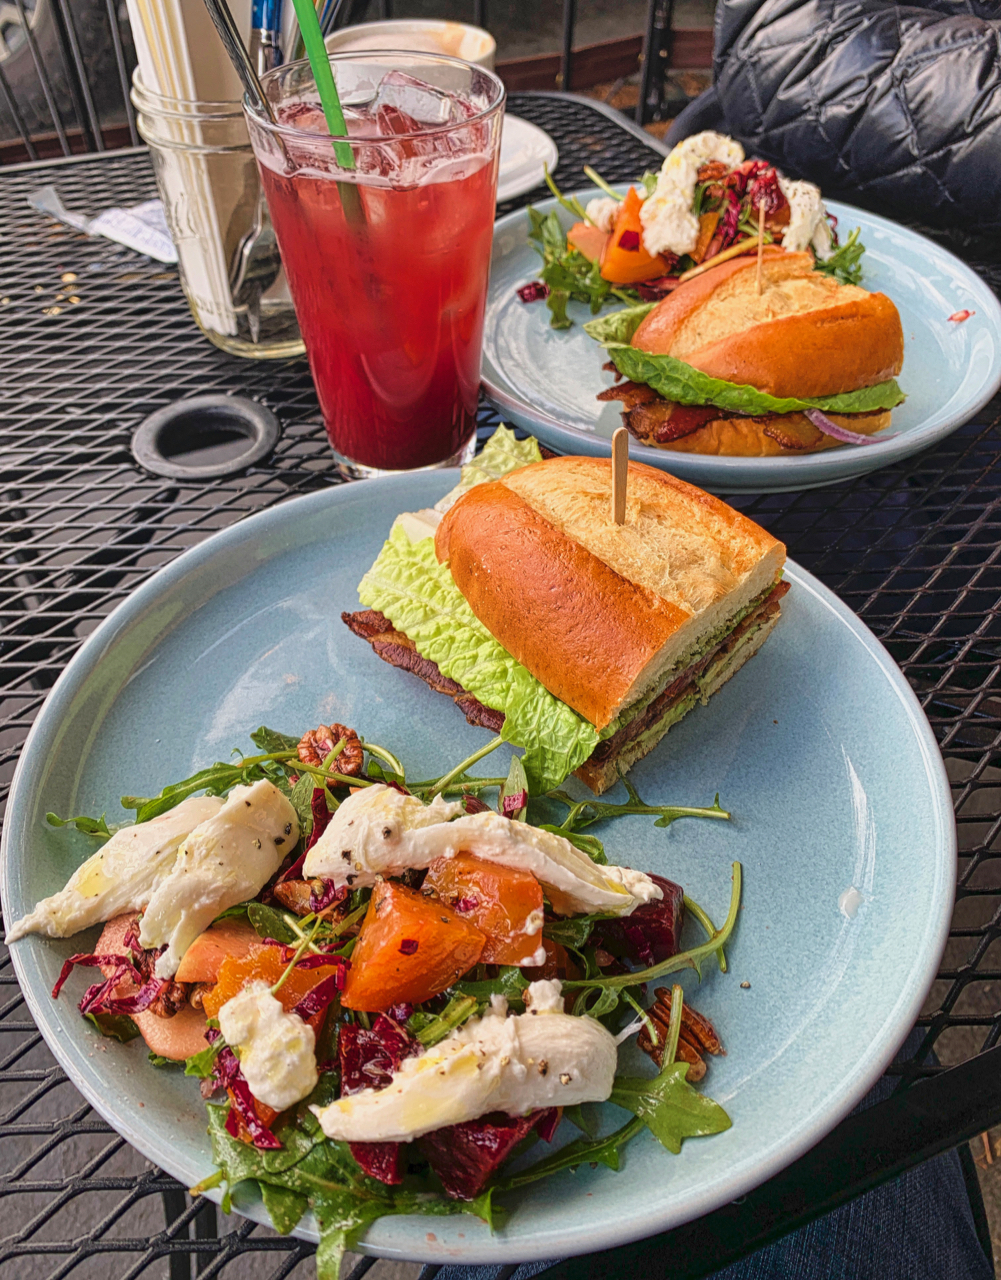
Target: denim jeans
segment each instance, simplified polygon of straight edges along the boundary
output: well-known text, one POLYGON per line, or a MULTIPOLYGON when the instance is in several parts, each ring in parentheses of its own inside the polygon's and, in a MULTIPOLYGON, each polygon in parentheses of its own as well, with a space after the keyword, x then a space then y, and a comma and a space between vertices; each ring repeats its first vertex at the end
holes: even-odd
MULTIPOLYGON (((977 1240, 969 1201, 957 1153, 953 1151, 929 1161, 714 1275, 711 1280, 992 1280, 994 1273, 977 1240)), ((437 1275, 437 1280, 496 1280, 501 1269, 495 1266, 445 1266, 437 1275)), ((552 1261, 523 1264, 513 1274, 504 1268, 508 1280, 528 1280, 552 1265, 552 1261)), ((659 1275, 648 1269, 641 1280, 669 1280, 672 1271, 667 1257, 659 1275)))
MULTIPOLYGON (((919 1165, 897 1179, 867 1193, 827 1215, 712 1275, 711 1280, 993 1280, 994 1272, 977 1238, 970 1201, 957 1152, 953 1150, 919 1165)), ((517 1268, 490 1266, 446 1266, 436 1273, 436 1280, 529 1280, 555 1264, 555 1260, 523 1264, 517 1268)), ((887 1098, 897 1085, 894 1077, 884 1076, 854 1110, 861 1111, 887 1098)), ((660 1261, 660 1254, 635 1280, 671 1280, 670 1255, 660 1261)), ((902 1061, 915 1053, 922 1036, 915 1030, 897 1055, 902 1061)))

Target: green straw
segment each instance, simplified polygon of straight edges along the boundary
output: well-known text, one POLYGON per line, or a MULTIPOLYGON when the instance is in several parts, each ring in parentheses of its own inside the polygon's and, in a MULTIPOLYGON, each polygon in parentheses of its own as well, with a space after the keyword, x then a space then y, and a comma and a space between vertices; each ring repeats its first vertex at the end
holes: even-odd
MULTIPOLYGON (((347 127, 316 11, 311 0, 293 0, 301 35, 317 88, 330 133, 335 138, 347 136, 347 127)), ((335 140, 333 145, 338 162, 343 169, 355 169, 355 162, 351 147, 347 142, 335 140)))

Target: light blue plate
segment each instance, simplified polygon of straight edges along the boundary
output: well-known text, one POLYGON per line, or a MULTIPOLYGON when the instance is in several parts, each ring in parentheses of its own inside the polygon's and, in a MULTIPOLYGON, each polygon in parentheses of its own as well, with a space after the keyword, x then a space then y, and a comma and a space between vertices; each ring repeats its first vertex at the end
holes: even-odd
MULTIPOLYGON (((970 419, 1001 386, 1001 305, 986 284, 957 258, 925 238, 876 215, 829 201, 843 235, 858 225, 865 246, 863 286, 887 294, 899 308, 904 331, 905 361, 899 381, 908 398, 893 414, 894 440, 863 446, 847 446, 803 457, 755 458, 713 457, 667 451, 630 442, 631 456, 715 492, 774 492, 835 483, 898 461, 936 443, 970 419), (947 317, 963 309, 977 313, 963 323, 950 322, 947 317)), ((550 313, 543 302, 522 304, 515 289, 538 276, 541 261, 528 237, 528 214, 519 210, 496 222, 485 328, 482 375, 485 392, 501 413, 559 451, 608 457, 612 432, 622 423, 620 403, 599 403, 594 397, 614 381, 601 367, 606 358, 602 348, 585 334, 580 325, 590 317, 589 307, 575 301, 567 307, 575 327, 560 332, 549 327, 550 313)), ((574 219, 551 199, 537 206, 544 213, 556 208, 567 229, 574 219)), ((592 188, 577 194, 583 203, 600 192, 592 188)))
MULTIPOLYGON (((729 1054, 711 1063, 704 1088, 728 1108, 734 1127, 716 1138, 689 1141, 675 1158, 644 1134, 629 1147, 620 1174, 603 1167, 565 1174, 515 1197, 508 1227, 494 1236, 473 1217, 383 1219, 365 1237, 370 1252, 420 1261, 512 1261, 606 1248, 692 1219, 748 1191, 809 1148, 847 1112, 878 1077, 916 1018, 944 945, 953 900, 955 843, 949 787, 932 733, 902 674, 867 629, 812 576, 791 565, 782 621, 759 655, 705 707, 692 712, 630 776, 649 801, 709 804, 717 788, 733 822, 680 822, 665 831, 636 816, 598 830, 612 859, 674 877, 720 922, 728 904, 732 860, 745 866, 744 904, 725 976, 708 965, 701 988, 691 970, 681 977, 687 993, 717 1025, 729 1054), (863 899, 853 919, 843 914, 838 902, 853 884, 863 899)), ((63 884, 94 844, 82 835, 46 827, 44 814, 102 813, 121 821, 121 793, 149 794, 248 743, 247 733, 262 722, 291 733, 337 719, 398 752, 413 776, 437 775, 481 745, 486 736, 419 681, 384 664, 339 620, 398 512, 429 506, 456 482, 454 471, 355 483, 291 501, 216 535, 156 574, 102 624, 62 675, 38 717, 17 768, 4 831, 0 888, 8 921, 63 884)), ((62 942, 31 937, 12 946, 14 965, 33 1016, 57 1059, 92 1105, 146 1156, 189 1186, 211 1171, 204 1110, 195 1081, 148 1066, 141 1041, 124 1046, 100 1038, 75 1011, 83 980, 73 979, 58 1003, 48 996, 64 957, 89 945, 97 933, 62 942)), ((243 1198, 239 1210, 265 1221, 260 1204, 243 1198)), ((649 1073, 650 1062, 635 1052, 628 1065, 649 1073)), ((504 772, 507 761, 491 758, 482 772, 504 772)), ((624 1114, 608 1106, 608 1125, 621 1123, 624 1114)))

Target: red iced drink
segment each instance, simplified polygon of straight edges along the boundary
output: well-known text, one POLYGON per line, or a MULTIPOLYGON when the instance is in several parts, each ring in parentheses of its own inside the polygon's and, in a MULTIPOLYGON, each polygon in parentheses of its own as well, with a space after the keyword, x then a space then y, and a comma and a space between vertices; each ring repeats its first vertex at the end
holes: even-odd
MULTIPOLYGON (((250 125, 267 199, 330 442, 341 459, 361 471, 412 469, 454 461, 474 435, 479 380, 482 332, 494 216, 502 88, 487 96, 493 76, 449 59, 426 58, 430 64, 452 64, 476 80, 470 95, 441 92, 428 84, 424 55, 378 54, 379 74, 365 67, 374 100, 353 109, 350 104, 360 91, 347 73, 364 55, 331 58, 344 102, 353 167, 339 163, 322 117, 296 84, 296 102, 281 94, 275 104, 278 128, 250 125), (405 62, 408 74, 390 70, 394 58, 405 62)), ((284 67, 265 79, 289 73, 284 67)))

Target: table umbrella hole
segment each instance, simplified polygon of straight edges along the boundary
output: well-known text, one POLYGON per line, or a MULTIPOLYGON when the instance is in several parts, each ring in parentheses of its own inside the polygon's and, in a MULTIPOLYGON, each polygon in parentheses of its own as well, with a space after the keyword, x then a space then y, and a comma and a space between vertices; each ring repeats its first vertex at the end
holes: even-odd
POLYGON ((145 470, 171 478, 210 479, 237 473, 262 460, 272 451, 280 436, 279 422, 271 409, 244 397, 213 394, 179 400, 155 412, 142 422, 133 437, 132 450, 135 459, 145 470))

